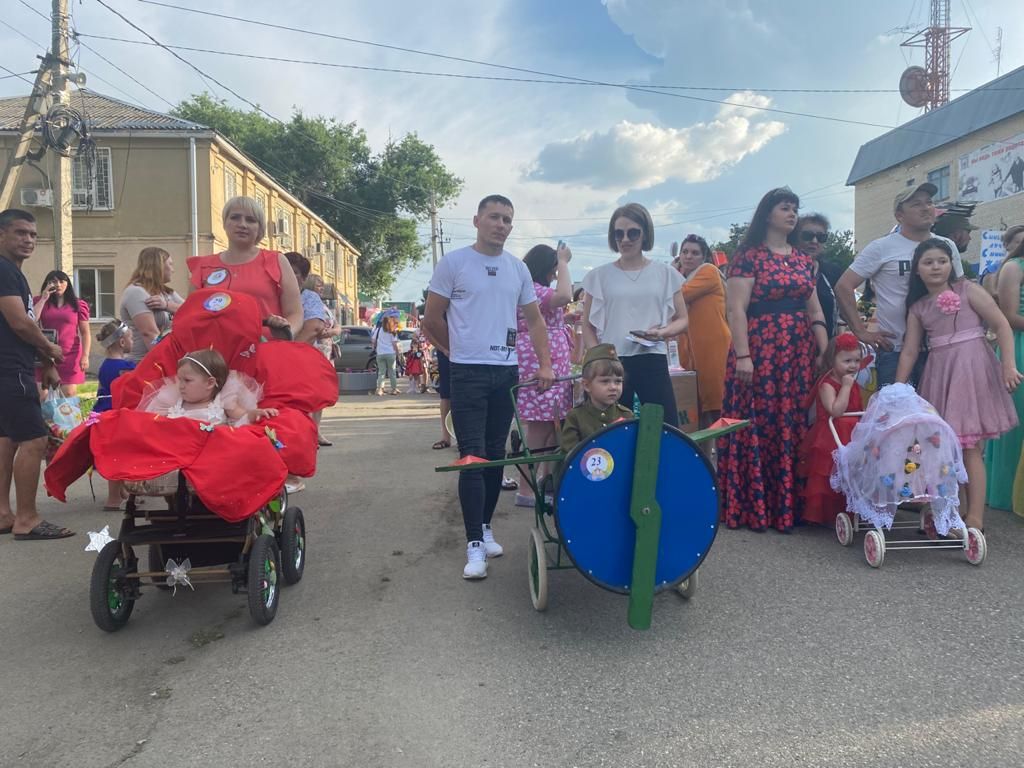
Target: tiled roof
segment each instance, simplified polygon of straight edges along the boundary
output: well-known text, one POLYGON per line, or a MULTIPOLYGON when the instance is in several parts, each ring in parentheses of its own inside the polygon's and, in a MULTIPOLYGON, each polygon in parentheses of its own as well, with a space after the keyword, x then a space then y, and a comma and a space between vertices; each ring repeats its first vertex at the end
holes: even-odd
POLYGON ((846 184, 851 185, 868 177, 1024 111, 1024 67, 1020 67, 960 97, 937 109, 930 111, 891 131, 863 145, 859 150, 846 184))
MULTIPOLYGON (((203 131, 210 130, 204 125, 150 110, 90 91, 74 90, 71 95, 71 106, 83 114, 91 131, 123 131, 134 130, 203 131)), ((0 99, 0 131, 16 131, 23 116, 28 96, 0 99)))

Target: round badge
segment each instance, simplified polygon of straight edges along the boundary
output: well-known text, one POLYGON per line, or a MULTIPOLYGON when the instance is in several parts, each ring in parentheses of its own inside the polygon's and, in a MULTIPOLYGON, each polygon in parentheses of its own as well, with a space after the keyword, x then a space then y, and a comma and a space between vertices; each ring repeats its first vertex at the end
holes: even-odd
POLYGON ((216 269, 207 276, 206 281, 206 286, 215 286, 221 284, 228 276, 228 271, 225 269, 216 269))
POLYGON ((606 450, 599 448, 595 448, 586 452, 583 456, 580 466, 581 471, 588 480, 595 481, 602 481, 610 477, 614 470, 614 461, 611 455, 606 450))
POLYGON ((224 293, 217 293, 208 297, 203 303, 203 307, 209 311, 218 312, 226 308, 231 302, 231 297, 224 293))

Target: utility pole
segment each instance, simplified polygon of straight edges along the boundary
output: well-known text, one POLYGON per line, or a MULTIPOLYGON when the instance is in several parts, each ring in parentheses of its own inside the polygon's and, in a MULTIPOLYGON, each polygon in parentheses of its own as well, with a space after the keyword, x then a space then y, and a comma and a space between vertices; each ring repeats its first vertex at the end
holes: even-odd
POLYGON ((431 237, 431 245, 433 266, 436 268, 438 260, 438 243, 439 239, 438 224, 436 205, 436 197, 432 191, 430 201, 431 237))
POLYGON ((997 27, 996 42, 994 53, 994 60, 997 66, 997 77, 999 77, 1001 70, 1002 44, 1003 44, 1003 27, 997 27))
MULTIPOLYGON (((54 183, 54 267, 73 277, 72 199, 72 171, 70 154, 55 152, 57 168, 51 177, 54 183)), ((52 37, 50 57, 52 90, 56 102, 65 106, 70 104, 68 81, 69 50, 68 45, 68 0, 52 0, 52 37)))
POLYGON ((38 120, 38 116, 47 112, 47 95, 50 87, 52 71, 47 57, 43 59, 26 106, 25 112, 19 127, 19 136, 13 154, 0 179, 0 211, 12 207, 21 170, 29 158, 29 151, 38 120))

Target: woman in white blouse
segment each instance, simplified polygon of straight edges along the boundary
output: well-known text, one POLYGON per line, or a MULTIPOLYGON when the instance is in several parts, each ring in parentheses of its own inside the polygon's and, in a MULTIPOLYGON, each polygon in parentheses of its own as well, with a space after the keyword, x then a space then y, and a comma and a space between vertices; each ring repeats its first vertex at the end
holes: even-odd
POLYGON ((649 212, 639 204, 631 203, 617 209, 610 219, 608 235, 609 248, 620 255, 617 260, 590 271, 584 279, 583 340, 587 349, 601 342, 613 344, 626 371, 620 403, 632 409, 635 394, 641 403, 659 403, 665 410, 665 423, 678 427, 678 413, 668 368, 666 341, 687 330, 687 312, 681 289, 684 282, 679 273, 668 264, 654 261, 643 255, 654 247, 654 226, 649 212))

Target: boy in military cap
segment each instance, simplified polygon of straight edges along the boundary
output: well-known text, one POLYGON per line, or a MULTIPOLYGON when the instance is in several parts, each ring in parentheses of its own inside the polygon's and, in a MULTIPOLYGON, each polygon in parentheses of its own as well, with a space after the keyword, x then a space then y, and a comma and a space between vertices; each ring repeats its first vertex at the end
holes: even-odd
POLYGON ((578 444, 609 424, 619 421, 633 419, 633 411, 617 403, 623 388, 624 369, 612 344, 600 344, 589 349, 585 356, 582 369, 582 386, 587 395, 586 401, 569 412, 561 430, 560 449, 567 454, 578 444))

